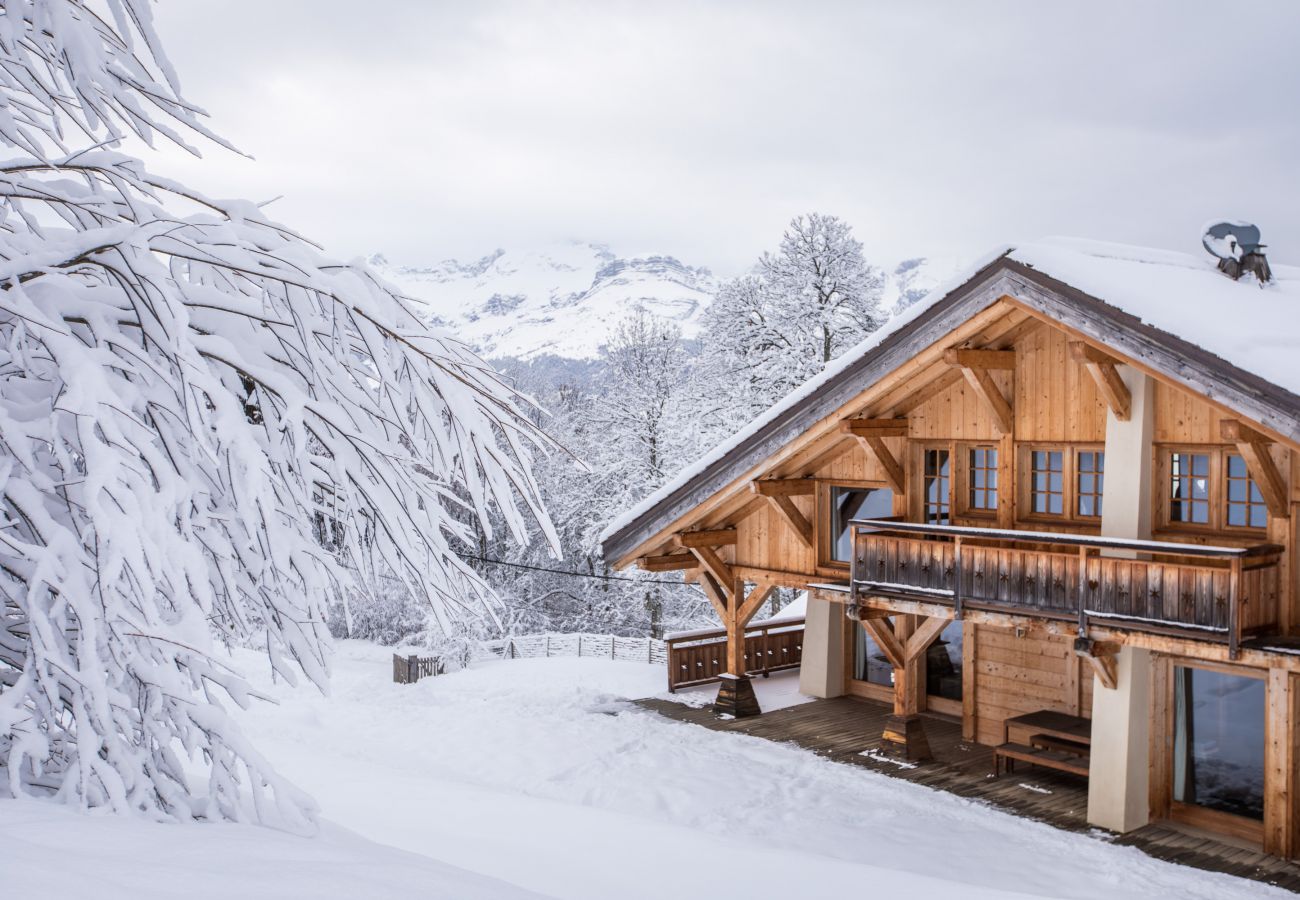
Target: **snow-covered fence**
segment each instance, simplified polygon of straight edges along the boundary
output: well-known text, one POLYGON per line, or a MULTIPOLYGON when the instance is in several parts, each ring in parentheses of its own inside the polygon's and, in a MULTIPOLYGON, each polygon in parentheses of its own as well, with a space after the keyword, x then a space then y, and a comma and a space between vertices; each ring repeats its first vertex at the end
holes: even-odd
POLYGON ((644 662, 651 664, 666 664, 667 658, 665 642, 651 638, 635 638, 581 633, 575 634, 548 634, 524 635, 486 642, 480 645, 480 655, 484 658, 591 657, 644 662))
MULTIPOLYGON (((472 659, 508 659, 554 657, 589 657, 648 663, 654 665, 666 665, 668 660, 666 645, 663 640, 579 633, 573 634, 548 633, 520 636, 481 642, 474 651, 472 659)), ((395 654, 393 658, 393 681, 400 684, 411 684, 424 677, 445 673, 445 664, 437 657, 404 656, 395 654)))

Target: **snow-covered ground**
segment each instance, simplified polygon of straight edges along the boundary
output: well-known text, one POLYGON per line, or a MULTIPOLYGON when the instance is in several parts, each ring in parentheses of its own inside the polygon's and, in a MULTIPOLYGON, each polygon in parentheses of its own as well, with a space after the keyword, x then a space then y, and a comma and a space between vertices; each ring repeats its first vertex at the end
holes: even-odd
MULTIPOLYGON (((5 882, 20 897, 57 885, 70 897, 98 885, 97 897, 162 897, 182 879, 186 896, 476 897, 653 898, 682 894, 723 898, 776 896, 825 897, 871 891, 913 897, 1230 898, 1286 895, 1266 886, 1160 862, 1134 850, 1003 814, 963 799, 825 760, 797 748, 672 722, 633 706, 628 699, 663 693, 663 669, 639 663, 560 658, 501 661, 409 686, 392 685, 389 652, 351 641, 339 647, 332 697, 273 686, 284 705, 254 709, 243 720, 264 753, 319 800, 328 825, 314 841, 251 827, 153 825, 74 815, 43 804, 0 802, 0 847, 18 849, 31 881, 5 882)), ((792 697, 792 676, 777 676, 759 685, 771 701, 792 697)), ((686 693, 682 700, 699 703, 708 688, 686 693)))

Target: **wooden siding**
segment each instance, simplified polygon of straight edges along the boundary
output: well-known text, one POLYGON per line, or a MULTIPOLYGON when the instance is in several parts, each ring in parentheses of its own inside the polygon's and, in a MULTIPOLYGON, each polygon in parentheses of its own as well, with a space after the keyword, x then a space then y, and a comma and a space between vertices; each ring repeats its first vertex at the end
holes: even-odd
POLYGON ((1031 331, 1016 343, 1015 398, 1015 436, 1018 441, 1101 442, 1105 440, 1106 408, 1092 380, 1080 365, 1071 360, 1068 350, 1069 337, 1058 329, 1043 325, 1031 331))
POLYGON ((975 671, 965 679, 974 689, 976 712, 975 735, 979 743, 993 745, 1002 744, 1004 719, 1044 709, 1091 717, 1092 679, 1091 670, 1081 671, 1079 658, 1073 653, 1069 639, 1051 636, 1039 637, 1017 636, 1015 630, 977 625, 974 655, 975 671))

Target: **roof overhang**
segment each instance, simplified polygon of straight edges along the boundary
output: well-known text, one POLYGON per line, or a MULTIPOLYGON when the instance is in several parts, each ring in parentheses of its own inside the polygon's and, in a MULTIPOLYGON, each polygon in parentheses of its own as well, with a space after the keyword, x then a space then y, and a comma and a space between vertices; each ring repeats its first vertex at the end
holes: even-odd
POLYGON ((832 376, 800 402, 778 405, 776 414, 718 458, 678 484, 602 541, 603 556, 620 567, 629 563, 632 554, 673 523, 756 468, 817 423, 854 401, 864 390, 995 303, 1007 300, 1076 334, 1104 346, 1131 365, 1188 390, 1252 421, 1267 433, 1294 446, 1300 446, 1300 396, 1248 372, 1174 334, 1149 325, 1136 316, 1004 255, 986 266, 832 376))

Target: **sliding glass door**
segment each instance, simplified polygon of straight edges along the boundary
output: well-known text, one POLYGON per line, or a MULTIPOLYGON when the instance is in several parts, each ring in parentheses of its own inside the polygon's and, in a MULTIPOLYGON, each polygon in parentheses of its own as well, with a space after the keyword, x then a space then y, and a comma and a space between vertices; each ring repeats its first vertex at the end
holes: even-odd
POLYGON ((1177 665, 1173 667, 1173 719, 1172 800, 1189 808, 1262 821, 1264 811, 1266 682, 1260 678, 1230 674, 1221 671, 1177 665))

